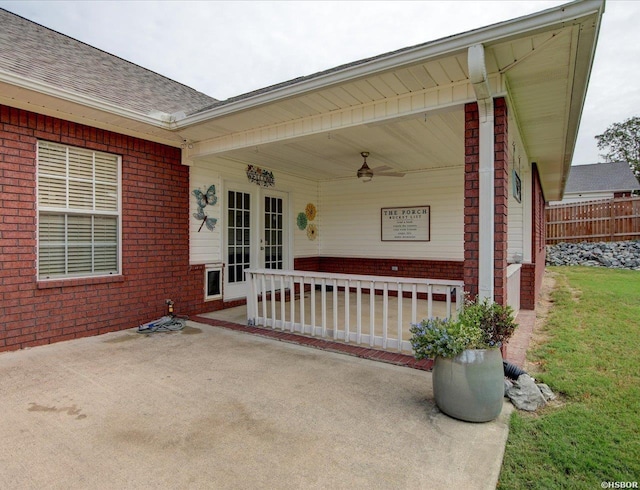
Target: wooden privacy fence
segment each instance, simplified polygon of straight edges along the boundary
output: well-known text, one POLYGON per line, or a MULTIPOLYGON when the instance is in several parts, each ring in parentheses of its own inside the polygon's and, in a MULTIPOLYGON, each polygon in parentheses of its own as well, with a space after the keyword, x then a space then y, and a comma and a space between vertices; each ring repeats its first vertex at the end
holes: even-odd
POLYGON ((546 243, 550 245, 562 242, 578 242, 619 241, 640 239, 640 197, 632 197, 630 198, 619 198, 549 206, 546 209, 546 243))

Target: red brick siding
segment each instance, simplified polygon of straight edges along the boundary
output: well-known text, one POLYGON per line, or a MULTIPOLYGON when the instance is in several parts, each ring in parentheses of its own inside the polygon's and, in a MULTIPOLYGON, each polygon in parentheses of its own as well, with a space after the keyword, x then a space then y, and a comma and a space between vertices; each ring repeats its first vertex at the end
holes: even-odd
POLYGON ((11 350, 134 327, 166 313, 165 299, 173 299, 176 314, 191 314, 202 309, 204 272, 202 268, 189 266, 189 169, 181 164, 180 150, 172 147, 0 105, 0 203, 2 210, 0 225, 0 351, 11 350), (37 219, 35 186, 36 170, 36 147, 40 139, 117 154, 122 158, 122 275, 117 277, 81 279, 38 282, 36 275, 37 245, 36 241, 37 219))
POLYGON ((632 195, 633 195, 631 191, 625 191, 627 192, 621 191, 616 191, 618 192, 614 192, 614 198, 619 198, 632 197, 632 195))
POLYGON ((545 267, 546 252, 545 248, 546 238, 545 207, 545 199, 543 194, 537 167, 533 163, 532 174, 532 220, 533 228, 532 251, 532 264, 524 264, 521 273, 521 308, 526 309, 534 309, 538 299, 545 267))
POLYGON ((312 271, 316 272, 320 271, 320 258, 316 256, 311 257, 298 257, 294 259, 294 270, 312 271))
POLYGON ((438 279, 463 280, 463 261, 447 261, 404 259, 387 259, 340 257, 310 257, 308 258, 296 258, 294 266, 296 270, 305 270, 319 272, 369 275, 438 279), (397 271, 391 269, 397 267, 397 271))

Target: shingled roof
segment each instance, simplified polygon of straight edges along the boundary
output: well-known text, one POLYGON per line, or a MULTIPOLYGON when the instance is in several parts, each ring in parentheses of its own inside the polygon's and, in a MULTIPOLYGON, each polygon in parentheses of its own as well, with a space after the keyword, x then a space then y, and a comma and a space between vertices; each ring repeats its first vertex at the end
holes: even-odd
POLYGON ((21 76, 51 85, 57 88, 105 101, 144 114, 149 114, 157 111, 170 114, 181 111, 191 113, 216 103, 216 99, 161 75, 4 10, 0 8, 0 69, 21 76))
POLYGON ((602 163, 572 166, 570 172, 564 194, 571 193, 606 191, 619 192, 625 191, 640 190, 640 185, 634 175, 627 162, 619 161, 621 162, 602 163))

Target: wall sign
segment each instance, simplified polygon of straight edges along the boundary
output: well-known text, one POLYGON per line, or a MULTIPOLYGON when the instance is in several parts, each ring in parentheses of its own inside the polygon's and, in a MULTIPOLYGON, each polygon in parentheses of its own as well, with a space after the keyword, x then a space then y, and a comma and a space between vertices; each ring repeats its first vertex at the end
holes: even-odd
POLYGON ((274 174, 270 171, 252 165, 248 165, 246 172, 249 182, 255 183, 258 185, 265 187, 270 187, 275 186, 275 179, 274 174))
POLYGON ((513 193, 514 197, 519 204, 521 202, 521 198, 522 188, 520 176, 518 174, 516 170, 513 170, 513 193))
POLYGON ((430 206, 414 206, 412 207, 403 207, 381 208, 381 241, 430 241, 430 206))

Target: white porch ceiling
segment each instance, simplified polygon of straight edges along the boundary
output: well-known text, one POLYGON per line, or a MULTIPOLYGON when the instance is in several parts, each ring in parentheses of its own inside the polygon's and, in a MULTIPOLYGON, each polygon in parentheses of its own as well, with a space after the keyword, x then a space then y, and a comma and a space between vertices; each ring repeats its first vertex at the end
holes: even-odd
POLYGON ((275 142, 245 147, 203 157, 200 162, 213 162, 220 156, 243 165, 251 164, 272 170, 315 180, 327 180, 349 178, 355 179, 356 172, 363 162, 360 152, 370 151, 368 162, 371 168, 385 165, 403 173, 438 167, 462 165, 464 161, 464 112, 459 108, 448 112, 425 116, 421 114, 410 120, 393 121, 382 124, 365 124, 335 131, 331 131, 275 142))

